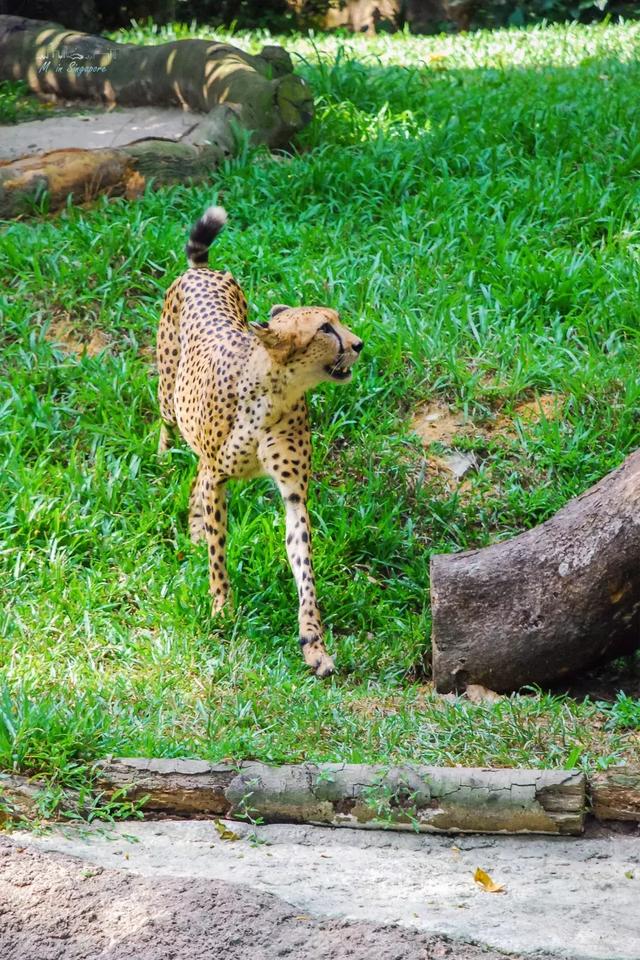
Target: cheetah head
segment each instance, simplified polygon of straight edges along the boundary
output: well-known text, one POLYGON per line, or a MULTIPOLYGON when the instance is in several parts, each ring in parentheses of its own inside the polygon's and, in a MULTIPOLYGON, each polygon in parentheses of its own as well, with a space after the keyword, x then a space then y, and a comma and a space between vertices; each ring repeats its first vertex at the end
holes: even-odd
POLYGON ((362 341, 340 322, 338 313, 327 307, 291 307, 284 305, 275 305, 271 310, 270 321, 265 324, 252 324, 251 328, 277 362, 282 364, 293 365, 308 379, 317 383, 324 381, 348 382, 352 377, 352 369, 364 345, 362 341))

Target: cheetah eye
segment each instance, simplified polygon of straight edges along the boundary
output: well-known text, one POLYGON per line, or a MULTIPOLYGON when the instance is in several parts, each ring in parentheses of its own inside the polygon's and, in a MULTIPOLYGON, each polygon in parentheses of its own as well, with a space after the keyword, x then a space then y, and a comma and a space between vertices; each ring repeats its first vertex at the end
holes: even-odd
POLYGON ((335 333, 331 324, 327 322, 323 324, 323 325, 319 327, 319 332, 328 333, 335 333))

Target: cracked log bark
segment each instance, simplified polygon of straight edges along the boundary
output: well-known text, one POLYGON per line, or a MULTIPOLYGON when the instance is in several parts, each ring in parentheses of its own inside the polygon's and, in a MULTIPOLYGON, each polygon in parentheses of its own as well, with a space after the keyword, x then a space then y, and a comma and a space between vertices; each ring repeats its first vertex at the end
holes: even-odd
POLYGON ((605 771, 595 773, 590 780, 590 792, 592 808, 594 816, 601 820, 624 820, 640 822, 640 766, 611 768, 605 771))
POLYGON ((43 784, 33 784, 25 777, 7 774, 0 774, 0 826, 8 821, 25 820, 30 820, 37 817, 38 807, 37 799, 43 784))
POLYGON ((541 525, 510 540, 483 549, 451 555, 435 555, 431 561, 433 677, 439 692, 447 692, 476 683, 497 691, 515 690, 526 684, 550 682, 601 661, 629 653, 640 646, 640 451, 636 451, 618 468, 541 525))
POLYGON ((231 45, 194 39, 147 47, 130 44, 117 44, 103 38, 65 29, 58 24, 12 16, 0 16, 0 80, 22 79, 36 93, 63 99, 100 101, 106 106, 146 105, 179 106, 195 112, 193 132, 177 144, 168 140, 148 140, 114 151, 59 151, 0 166, 0 216, 14 216, 48 190, 53 208, 61 205, 69 194, 79 201, 93 198, 98 192, 127 193, 134 178, 137 192, 150 177, 157 183, 200 179, 211 173, 222 159, 234 152, 238 129, 248 130, 253 143, 263 143, 271 147, 283 147, 313 117, 313 95, 302 79, 293 75, 292 63, 284 48, 266 45, 258 56, 252 56, 231 45))
POLYGON ((379 766, 335 764, 307 764, 273 767, 254 761, 235 766, 186 760, 151 760, 122 758, 103 762, 99 767, 99 787, 108 793, 125 788, 129 799, 144 799, 144 810, 181 815, 215 815, 231 818, 369 828, 386 828, 424 832, 462 832, 578 834, 583 830, 585 799, 584 775, 572 771, 496 770, 405 766, 390 768, 379 766))

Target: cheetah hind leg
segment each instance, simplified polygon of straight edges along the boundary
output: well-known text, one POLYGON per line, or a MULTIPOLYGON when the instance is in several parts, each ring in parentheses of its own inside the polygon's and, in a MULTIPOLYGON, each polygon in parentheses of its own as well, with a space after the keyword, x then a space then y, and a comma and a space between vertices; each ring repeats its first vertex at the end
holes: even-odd
POLYGON ((196 544, 205 538, 204 513, 204 508, 200 484, 200 474, 199 471, 192 486, 189 502, 189 531, 191 541, 196 544))

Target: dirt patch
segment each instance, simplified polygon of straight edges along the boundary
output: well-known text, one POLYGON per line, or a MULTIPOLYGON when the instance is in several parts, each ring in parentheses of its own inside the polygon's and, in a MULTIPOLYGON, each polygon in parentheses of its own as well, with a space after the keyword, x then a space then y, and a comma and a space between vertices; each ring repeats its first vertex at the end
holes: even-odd
POLYGON ((106 333, 99 329, 84 332, 80 332, 72 320, 65 317, 59 317, 53 319, 49 325, 45 334, 45 339, 66 354, 78 356, 85 354, 93 358, 110 347, 110 340, 106 333))
POLYGON ((459 411, 453 411, 441 404, 433 403, 417 411, 411 423, 411 428, 421 439, 426 451, 426 463, 430 473, 442 476, 446 480, 453 479, 454 483, 459 483, 467 472, 477 465, 475 454, 454 449, 456 439, 465 436, 473 437, 478 434, 478 428, 459 411), (436 453, 431 449, 435 443, 450 449, 448 453, 436 453))
POLYGON ((466 418, 461 411, 455 411, 440 403, 433 403, 419 409, 415 414, 411 422, 411 430, 419 435, 426 448, 437 442, 449 448, 455 446, 455 441, 462 437, 480 437, 486 439, 494 438, 501 435, 514 435, 516 421, 532 425, 545 420, 558 420, 562 415, 566 401, 564 396, 557 394, 543 394, 518 404, 511 415, 500 414, 491 422, 481 426, 466 418))
POLYGON ((451 411, 448 407, 434 402, 417 411, 411 423, 411 430, 419 435, 423 443, 427 447, 436 442, 450 447, 455 438, 464 435, 473 435, 477 428, 458 411, 451 411))
POLYGON ((516 431, 515 424, 518 420, 527 425, 533 425, 545 420, 549 421, 561 419, 567 398, 558 394, 544 394, 519 404, 514 410, 510 417, 502 415, 495 420, 489 431, 489 436, 501 435, 514 436, 516 431))
POLYGON ((566 398, 557 394, 544 394, 516 405, 511 415, 499 414, 490 422, 480 425, 465 417, 461 411, 452 410, 443 404, 432 403, 418 409, 411 422, 411 430, 419 436, 425 448, 425 456, 427 467, 432 474, 438 475, 454 485, 462 494, 469 485, 469 480, 462 480, 468 472, 478 468, 481 460, 476 452, 459 449, 457 442, 464 438, 496 442, 512 440, 517 434, 517 423, 532 426, 544 420, 558 420, 563 414, 566 398), (445 448, 445 452, 440 452, 440 447, 445 448))
POLYGON ((150 878, 97 866, 63 855, 45 854, 23 847, 8 838, 0 838, 0 955, 3 960, 165 960, 210 960, 213 956, 233 960, 274 960, 285 957, 319 960, 430 960, 449 957, 453 960, 504 960, 507 954, 395 927, 362 922, 319 920, 301 912, 274 895, 217 880, 161 877, 150 878))
POLYGON ((353 712, 361 716, 369 718, 384 716, 392 716, 397 714, 402 707, 402 700, 398 697, 387 697, 383 698, 367 697, 361 697, 352 701, 350 705, 353 712))

